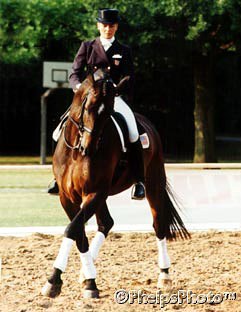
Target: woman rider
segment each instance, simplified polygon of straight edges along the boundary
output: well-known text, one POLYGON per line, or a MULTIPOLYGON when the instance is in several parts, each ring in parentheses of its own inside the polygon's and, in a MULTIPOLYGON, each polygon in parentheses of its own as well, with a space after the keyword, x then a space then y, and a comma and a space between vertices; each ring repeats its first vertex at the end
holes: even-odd
MULTIPOLYGON (((100 67, 110 68, 110 75, 114 83, 118 84, 123 77, 128 77, 128 85, 126 89, 126 94, 129 100, 132 99, 134 74, 132 57, 130 48, 127 46, 120 43, 115 37, 120 19, 118 10, 114 9, 105 8, 99 10, 97 20, 97 27, 101 36, 91 41, 82 42, 73 62, 72 71, 69 78, 71 87, 75 93, 78 90, 88 71, 100 67)), ((129 133, 130 149, 130 155, 131 167, 133 171, 135 182, 132 192, 132 199, 143 199, 145 196, 144 175, 143 156, 139 135, 135 118, 133 113, 127 104, 120 96, 115 96, 114 110, 122 114, 126 121, 129 133)), ((55 193, 57 185, 56 184, 47 191, 50 193, 55 193)))

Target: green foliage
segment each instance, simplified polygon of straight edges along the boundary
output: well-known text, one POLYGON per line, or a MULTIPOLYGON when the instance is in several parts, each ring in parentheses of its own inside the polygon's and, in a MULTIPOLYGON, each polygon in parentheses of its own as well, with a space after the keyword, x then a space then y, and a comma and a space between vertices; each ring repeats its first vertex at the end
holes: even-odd
POLYGON ((239 1, 233 0, 193 0, 189 1, 183 2, 182 10, 178 15, 174 15, 179 21, 181 17, 180 27, 183 27, 186 34, 185 39, 194 42, 196 48, 198 48, 198 52, 202 54, 207 54, 210 50, 215 48, 218 49, 230 43, 230 41, 235 41, 238 33, 240 32, 241 23, 240 14, 237 19, 237 5, 239 8, 239 12, 241 7, 239 1))
POLYGON ((93 9, 89 10, 91 1, 55 0, 1 0, 0 13, 0 54, 2 62, 11 63, 17 63, 28 62, 34 59, 42 57, 51 46, 52 48, 53 42, 61 42, 61 47, 70 48, 67 54, 60 49, 57 53, 64 58, 68 57, 68 53, 73 53, 73 49, 71 45, 75 42, 90 38, 97 33, 91 13, 93 9))
MULTIPOLYGON (((239 35, 241 25, 240 0, 145 0, 141 2, 137 0, 122 0, 116 1, 87 0, 1 0, 0 7, 0 56, 3 63, 25 63, 35 59, 51 58, 53 59, 72 60, 81 41, 89 39, 97 35, 95 18, 99 7, 116 7, 121 11, 122 21, 120 36, 124 41, 132 45, 139 54, 140 47, 146 48, 152 54, 150 47, 158 46, 160 41, 171 42, 175 40, 184 44, 192 41, 192 46, 201 53, 205 54, 214 46, 218 48, 235 40, 239 35)), ((137 64, 143 64, 143 58, 138 54, 137 64)), ((155 62, 150 66, 156 66, 155 62)))
POLYGON ((26 59, 29 59, 38 57, 38 50, 37 46, 38 40, 38 33, 41 27, 39 19, 37 17, 33 19, 33 15, 35 15, 35 13, 32 6, 32 2, 25 0, 20 1, 16 0, 2 0, 0 8, 0 54, 2 60, 8 63, 22 62, 26 59))
POLYGON ((194 25, 189 27, 189 31, 186 37, 187 39, 192 40, 193 40, 199 36, 199 34, 205 31, 207 27, 207 23, 204 19, 203 15, 201 13, 197 18, 194 25))

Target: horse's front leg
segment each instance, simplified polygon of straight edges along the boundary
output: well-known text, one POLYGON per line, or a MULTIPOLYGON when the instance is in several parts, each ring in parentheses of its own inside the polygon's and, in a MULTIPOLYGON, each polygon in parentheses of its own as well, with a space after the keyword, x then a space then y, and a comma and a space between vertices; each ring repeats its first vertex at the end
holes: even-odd
POLYGON ((77 246, 80 252, 80 257, 82 265, 81 272, 82 280, 81 280, 83 288, 83 296, 86 298, 96 298, 100 295, 95 282, 96 274, 96 269, 94 263, 97 256, 99 250, 104 241, 104 240, 113 224, 113 221, 109 214, 108 209, 106 204, 107 192, 99 192, 94 194, 90 194, 85 198, 83 200, 83 205, 82 209, 84 217, 84 221, 83 226, 95 212, 96 216, 98 225, 98 230, 97 234, 89 247, 87 238, 85 234, 85 230, 84 228, 82 236, 79 235, 76 240, 77 246), (105 216, 108 215, 104 223, 101 222, 103 216, 105 216))
MULTIPOLYGON (((109 212, 106 202, 101 206, 98 206, 98 210, 97 208, 95 215, 96 215, 96 220, 98 227, 97 231, 94 238, 92 240, 89 247, 89 250, 91 254, 93 261, 95 262, 98 256, 99 251, 105 240, 110 230, 113 226, 114 222, 109 212)), ((79 282, 85 284, 86 278, 82 269, 81 268, 79 282)))
MULTIPOLYGON (((65 271, 67 264, 69 254, 74 241, 76 241, 77 248, 79 249, 83 272, 86 278, 84 288, 83 296, 90 298, 97 298, 99 294, 95 281, 96 275, 96 271, 92 256, 89 250, 89 246, 85 231, 85 223, 92 217, 99 205, 102 205, 105 201, 107 196, 103 193, 93 193, 95 194, 90 194, 85 197, 81 206, 81 209, 76 215, 71 222, 67 227, 65 231, 63 240, 60 248, 59 253, 54 263, 54 268, 58 275, 65 271)), ((52 280, 48 280, 49 284, 51 285, 52 280)))
MULTIPOLYGON (((68 257, 70 251, 74 240, 67 238, 66 235, 63 239, 59 252, 58 256, 53 266, 53 271, 51 275, 44 286, 41 291, 42 295, 52 298, 57 297, 61 292, 63 282, 61 278, 61 274, 65 271, 67 265, 68 257)), ((74 204, 63 194, 65 193, 60 192, 60 200, 63 207, 71 222, 80 211, 80 204, 74 204)))

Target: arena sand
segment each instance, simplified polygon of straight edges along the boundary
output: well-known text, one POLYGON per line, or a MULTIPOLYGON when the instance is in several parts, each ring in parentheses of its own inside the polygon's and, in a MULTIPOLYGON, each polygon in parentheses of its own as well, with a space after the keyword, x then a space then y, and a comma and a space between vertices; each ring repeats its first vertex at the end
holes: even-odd
MULTIPOLYGON (((172 298, 170 303, 161 308, 160 304, 153 299, 157 290, 156 286, 158 274, 156 241, 153 233, 128 233, 122 234, 114 233, 110 234, 101 250, 99 257, 96 263, 98 274, 97 283, 100 290, 100 299, 87 300, 81 297, 81 287, 78 281, 80 266, 80 262, 77 250, 75 246, 70 255, 67 271, 62 275, 64 283, 61 295, 54 299, 45 298, 40 293, 41 289, 50 273, 62 239, 61 235, 57 236, 37 234, 23 238, 9 237, 0 237, 0 255, 2 259, 2 273, 0 285, 0 311, 5 312, 45 311, 50 312, 75 311, 126 311, 179 311, 232 312, 241 311, 241 232, 224 232, 211 231, 192 233, 192 239, 185 241, 168 242, 168 248, 172 263, 170 271, 173 281, 172 289, 161 294, 167 296, 165 300, 172 298), (199 301, 209 300, 212 292, 217 300, 216 304, 209 302, 199 304, 183 302, 182 304, 174 303, 179 290, 190 291, 199 301), (139 301, 144 301, 141 305, 136 298, 134 303, 117 304, 113 296, 118 289, 124 289, 133 293, 139 293, 139 301), (230 295, 226 294, 221 303, 217 303, 223 294, 228 292, 236 294, 236 299, 230 295), (140 294, 148 295, 141 299, 140 294)), ((93 233, 89 233, 89 238, 93 237, 93 233)))

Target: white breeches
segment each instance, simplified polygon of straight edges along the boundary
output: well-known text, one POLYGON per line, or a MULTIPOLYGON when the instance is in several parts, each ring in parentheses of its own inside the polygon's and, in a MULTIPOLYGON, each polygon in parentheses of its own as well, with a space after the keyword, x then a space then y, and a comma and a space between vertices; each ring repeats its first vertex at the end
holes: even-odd
POLYGON ((120 96, 117 96, 116 98, 115 96, 114 109, 117 113, 118 112, 123 115, 127 124, 129 135, 129 139, 131 143, 138 141, 139 135, 135 118, 133 113, 131 109, 130 108, 120 96))

